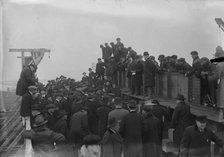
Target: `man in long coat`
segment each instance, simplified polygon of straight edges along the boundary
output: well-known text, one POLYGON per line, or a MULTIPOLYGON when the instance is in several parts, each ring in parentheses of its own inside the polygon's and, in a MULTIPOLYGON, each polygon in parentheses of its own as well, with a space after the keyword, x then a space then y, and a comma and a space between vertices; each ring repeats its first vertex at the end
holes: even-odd
POLYGON ((174 143, 179 147, 181 139, 183 136, 183 135, 185 128, 191 125, 192 125, 192 116, 190 110, 190 106, 184 102, 185 99, 183 95, 179 94, 178 95, 176 99, 177 106, 175 108, 172 116, 171 127, 171 128, 175 129, 174 132, 174 143))
POLYGON ((160 136, 161 136, 161 125, 158 118, 157 118, 153 115, 152 108, 153 104, 151 103, 145 103, 143 107, 143 138, 142 136, 143 142, 143 157, 159 157, 161 156, 162 148, 160 136))
POLYGON ((35 85, 35 79, 34 74, 37 69, 37 66, 33 64, 32 64, 28 66, 23 68, 23 69, 20 75, 20 78, 17 83, 16 91, 16 95, 23 96, 28 90, 28 86, 35 85))
POLYGON ((206 116, 202 116, 204 115, 200 116, 197 116, 196 119, 196 125, 194 125, 187 127, 184 133, 183 137, 181 141, 180 152, 180 157, 210 157, 211 154, 210 149, 211 142, 213 142, 219 146, 222 147, 223 145, 223 141, 216 136, 210 129, 206 127, 206 116))
POLYGON ((136 111, 137 109, 137 105, 135 101, 133 100, 129 102, 129 105, 130 113, 125 116, 121 122, 120 129, 120 133, 124 140, 124 157, 142 157, 142 116, 136 111))
POLYGON ((99 120, 98 123, 98 135, 102 138, 107 128, 108 115, 111 110, 112 110, 110 106, 109 105, 110 98, 108 96, 104 96, 106 97, 103 97, 103 102, 102 106, 98 108, 96 112, 97 112, 98 120, 99 120))
POLYGON ((20 115, 24 118, 26 117, 30 117, 31 115, 31 111, 32 113, 31 109, 34 101, 33 100, 33 96, 37 91, 37 87, 35 86, 29 86, 28 89, 28 91, 23 95, 21 103, 20 115))
POLYGON ((103 154, 102 152, 103 157, 121 157, 122 149, 122 139, 118 131, 119 129, 119 125, 116 119, 114 118, 113 118, 108 121, 108 128, 103 137, 102 143, 103 145, 103 154))
POLYGON ((143 55, 145 60, 144 65, 145 65, 144 68, 144 81, 145 85, 144 83, 145 88, 144 86, 145 92, 145 96, 150 96, 148 97, 153 98, 154 96, 155 80, 155 76, 157 69, 157 67, 154 62, 150 59, 149 54, 148 52, 144 52, 144 54, 143 55))

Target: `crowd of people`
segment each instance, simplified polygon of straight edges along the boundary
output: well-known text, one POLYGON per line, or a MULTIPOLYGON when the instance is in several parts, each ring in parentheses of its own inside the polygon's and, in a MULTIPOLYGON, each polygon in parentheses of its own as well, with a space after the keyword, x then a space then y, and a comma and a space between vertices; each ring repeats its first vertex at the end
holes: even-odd
POLYGON ((210 154, 210 142, 212 141, 222 147, 223 143, 206 125, 207 121, 205 116, 197 116, 195 122, 190 111, 190 107, 185 102, 185 97, 179 93, 176 99, 177 106, 172 113, 170 108, 162 106, 158 100, 154 99, 155 74, 161 71, 174 72, 174 71, 182 73, 188 76, 199 73, 201 79, 208 78, 214 75, 212 71, 208 72, 201 68, 205 67, 210 69, 212 66, 208 59, 204 58, 199 59, 197 51, 190 52, 194 61, 192 66, 188 65, 185 60, 174 55, 166 58, 163 54, 158 57, 160 64, 155 61, 155 57, 150 56, 148 52, 144 52, 142 56, 137 54, 131 47, 125 48, 119 37, 116 44, 110 43, 111 47, 107 44, 101 46, 103 54, 103 61, 99 57, 95 72, 89 67, 89 74, 83 73, 83 77, 81 81, 61 76, 53 80, 49 80, 46 85, 39 83, 34 74, 38 67, 32 64, 24 68, 19 79, 17 87, 17 95, 22 96, 21 107, 21 115, 24 121, 30 117, 32 131, 24 131, 23 137, 32 139, 33 148, 36 156, 60 156, 60 146, 68 143, 73 145, 74 152, 74 156, 85 157, 146 157, 150 156, 155 157, 161 157, 166 155, 162 150, 162 143, 165 119, 170 120, 170 126, 174 131, 174 142, 179 149, 178 153, 182 157, 201 156, 210 154), (136 102, 136 100, 121 98, 121 92, 117 85, 116 80, 117 71, 127 71, 127 77, 130 78, 130 86, 133 93, 139 94, 143 79, 147 88, 145 88, 145 93, 149 93, 149 99, 142 102, 136 102))
MULTIPOLYGON (((146 50, 143 54, 139 54, 134 50, 130 47, 126 48, 122 42, 120 38, 117 38, 117 43, 115 44, 111 42, 109 47, 108 43, 105 43, 105 46, 101 45, 100 46, 102 50, 102 58, 104 62, 99 58, 96 67, 96 75, 100 77, 106 76, 107 79, 115 83, 118 83, 117 76, 118 74, 122 75, 122 72, 125 72, 127 79, 128 77, 129 87, 131 91, 131 94, 142 95, 151 98, 155 97, 155 84, 156 75, 165 72, 177 72, 182 74, 188 77, 195 76, 200 79, 200 88, 201 86, 200 101, 201 105, 215 107, 217 107, 217 94, 218 84, 221 77, 222 79, 223 67, 221 62, 217 65, 210 62, 210 60, 206 57, 199 58, 199 52, 195 51, 189 52, 193 60, 191 65, 186 62, 185 58, 180 58, 176 55, 166 56, 162 54, 158 56, 158 63, 155 59, 155 56, 150 55, 146 50)), ((217 46, 216 51, 214 55, 216 58, 224 56, 224 52, 221 46, 217 46)))

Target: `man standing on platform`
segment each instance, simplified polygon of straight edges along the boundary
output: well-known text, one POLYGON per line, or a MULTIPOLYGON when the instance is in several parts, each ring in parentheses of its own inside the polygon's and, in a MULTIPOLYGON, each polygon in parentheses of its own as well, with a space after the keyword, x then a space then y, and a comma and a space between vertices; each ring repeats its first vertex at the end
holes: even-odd
POLYGON ((155 76, 157 69, 157 67, 150 58, 148 52, 144 52, 143 55, 145 60, 144 73, 144 81, 145 85, 144 83, 145 96, 147 96, 152 99, 154 96, 155 80, 155 76))
POLYGON ((32 64, 28 66, 24 68, 23 68, 22 72, 21 72, 19 81, 17 83, 16 91, 16 95, 23 96, 28 90, 28 86, 35 85, 35 73, 37 69, 37 66, 34 64, 32 64))

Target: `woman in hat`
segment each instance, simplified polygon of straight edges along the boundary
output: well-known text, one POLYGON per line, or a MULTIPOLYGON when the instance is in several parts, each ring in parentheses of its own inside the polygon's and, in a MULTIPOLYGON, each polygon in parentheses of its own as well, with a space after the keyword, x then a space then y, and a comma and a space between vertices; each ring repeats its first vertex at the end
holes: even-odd
POLYGON ((85 136, 84 141, 83 139, 83 144, 80 150, 79 151, 79 157, 99 157, 101 156, 101 152, 100 141, 101 140, 99 136, 92 134, 85 136))
POLYGON ((103 137, 102 143, 103 145, 103 157, 121 157, 122 147, 122 139, 118 131, 119 131, 119 125, 118 121, 114 118, 110 118, 108 122, 108 128, 103 137))

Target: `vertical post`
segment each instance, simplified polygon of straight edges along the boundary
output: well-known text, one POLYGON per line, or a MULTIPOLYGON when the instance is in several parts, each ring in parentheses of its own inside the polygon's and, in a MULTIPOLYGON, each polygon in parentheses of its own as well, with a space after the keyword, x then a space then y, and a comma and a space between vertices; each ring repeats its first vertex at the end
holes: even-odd
POLYGON ((21 53, 22 65, 22 70, 24 68, 25 64, 25 52, 23 50, 21 53))
MULTIPOLYGON (((25 139, 25 157, 32 157, 32 144, 30 139, 25 139)), ((30 117, 25 117, 25 124, 26 130, 31 130, 31 128, 30 117)))

